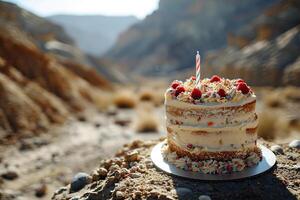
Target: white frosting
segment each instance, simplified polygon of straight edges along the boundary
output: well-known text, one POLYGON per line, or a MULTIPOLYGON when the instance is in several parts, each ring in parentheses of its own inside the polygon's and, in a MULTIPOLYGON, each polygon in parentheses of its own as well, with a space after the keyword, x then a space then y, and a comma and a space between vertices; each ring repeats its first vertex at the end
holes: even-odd
MULTIPOLYGON (((195 149, 190 149, 187 147, 190 143, 194 147, 198 147, 194 150, 214 152, 221 151, 232 151, 243 150, 244 148, 248 148, 255 147, 256 143, 256 139, 257 135, 255 134, 248 134, 244 131, 237 129, 235 131, 229 130, 222 130, 222 132, 211 132, 204 134, 196 134, 188 130, 181 129, 177 128, 173 128, 174 132, 169 138, 178 146, 182 148, 186 149, 190 151, 195 149)), ((170 125, 175 126, 176 125, 170 125)))
MULTIPOLYGON (((207 151, 211 152, 226 151, 236 151, 256 147, 257 132, 248 134, 246 129, 253 129, 254 132, 258 125, 257 116, 255 112, 255 106, 256 96, 252 91, 247 94, 243 94, 238 90, 234 84, 235 80, 222 79, 220 83, 210 83, 208 79, 202 80, 202 85, 207 84, 212 96, 207 96, 208 92, 205 93, 200 100, 193 100, 191 96, 191 92, 195 86, 194 80, 189 79, 183 83, 186 91, 179 94, 178 96, 174 95, 174 89, 170 88, 165 92, 166 121, 169 133, 169 139, 180 147, 195 153, 198 151, 207 151), (216 93, 220 88, 224 89, 227 94, 226 98, 222 98, 216 93), (251 103, 255 104, 245 108, 244 106, 251 103), (194 148, 187 147, 191 146, 194 148)), ((206 88, 201 88, 201 91, 206 91, 206 88)))

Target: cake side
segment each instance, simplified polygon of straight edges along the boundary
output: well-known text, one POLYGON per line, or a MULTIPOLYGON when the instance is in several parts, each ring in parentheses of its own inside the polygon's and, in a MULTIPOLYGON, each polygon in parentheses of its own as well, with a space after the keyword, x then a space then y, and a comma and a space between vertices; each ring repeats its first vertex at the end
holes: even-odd
POLYGON ((203 79, 199 88, 195 86, 195 78, 192 77, 184 82, 178 81, 174 81, 168 89, 165 94, 166 123, 168 148, 170 152, 176 153, 178 159, 183 158, 187 158, 193 161, 204 161, 210 160, 230 162, 233 159, 248 159, 249 157, 256 162, 261 158, 261 153, 256 143, 258 122, 257 115, 255 112, 256 100, 256 96, 249 86, 241 79, 233 79, 235 80, 223 79, 215 76, 210 79, 203 79))

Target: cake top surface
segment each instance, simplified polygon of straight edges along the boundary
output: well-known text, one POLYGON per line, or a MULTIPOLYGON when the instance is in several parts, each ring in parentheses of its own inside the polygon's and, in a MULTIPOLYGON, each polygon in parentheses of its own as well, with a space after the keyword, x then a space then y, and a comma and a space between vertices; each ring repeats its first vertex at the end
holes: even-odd
POLYGON ((210 78, 205 78, 200 81, 200 88, 196 87, 196 78, 193 76, 183 82, 178 80, 173 81, 169 87, 166 92, 166 100, 176 100, 192 104, 196 104, 217 103, 217 104, 230 102, 234 103, 239 102, 250 99, 255 99, 256 97, 252 89, 246 84, 244 80, 240 79, 232 79, 232 80, 224 78, 215 75, 210 78))

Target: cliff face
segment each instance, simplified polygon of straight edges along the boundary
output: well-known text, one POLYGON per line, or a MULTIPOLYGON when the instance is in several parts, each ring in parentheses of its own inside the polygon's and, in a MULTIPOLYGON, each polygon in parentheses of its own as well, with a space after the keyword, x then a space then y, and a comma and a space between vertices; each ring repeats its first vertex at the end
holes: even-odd
MULTIPOLYGON (((27 19, 27 12, 22 10, 23 14, 11 12, 9 20, 0 16, 0 116, 0 129, 5 129, 5 135, 2 135, 3 131, 0 130, 0 140, 4 137, 10 136, 11 131, 24 134, 38 132, 47 129, 51 123, 63 123, 71 113, 85 109, 90 104, 97 104, 101 98, 102 91, 111 88, 111 84, 94 70, 79 63, 66 59, 62 59, 51 53, 47 53, 38 44, 44 44, 44 39, 33 32, 39 28, 27 25, 34 19, 27 19), (25 21, 25 29, 20 21, 25 21), (22 18, 15 21, 15 16, 22 18)), ((57 36, 54 28, 52 38, 66 42, 70 42, 67 37, 57 36)), ((9 8, 14 9, 14 5, 0 2, 0 9, 3 9, 3 5, 7 5, 10 7, 5 11, 8 16, 9 8)), ((41 31, 48 25, 44 27, 42 23, 41 31)), ((51 33, 52 28, 47 30, 51 33)), ((58 35, 61 34, 58 30, 58 35)))
POLYGON ((26 10, 21 8, 14 4, 0 1, 0 24, 3 28, 9 26, 22 31, 25 36, 22 39, 22 41, 28 40, 28 43, 32 43, 41 51, 55 57, 58 61, 68 65, 70 70, 82 77, 93 85, 98 86, 108 85, 105 77, 100 75, 97 71, 105 71, 110 77, 115 78, 114 72, 111 71, 108 66, 103 66, 93 62, 87 55, 78 48, 72 38, 66 33, 62 27, 46 19, 33 14, 26 10), (87 73, 92 79, 87 79, 87 73), (106 80, 106 84, 100 85, 97 83, 104 83, 106 80), (83 75, 79 73, 83 71, 83 75))
POLYGON ((236 77, 237 75, 246 80, 253 85, 262 85, 277 86, 285 84, 300 85, 299 66, 298 62, 300 49, 300 5, 299 1, 293 0, 282 1, 265 10, 263 13, 247 25, 243 26, 235 33, 230 34, 228 38, 228 47, 218 51, 210 53, 207 57, 203 73, 207 76, 217 73, 227 77, 236 77))
POLYGON ((106 56, 123 65, 124 71, 133 71, 143 75, 168 75, 173 72, 194 66, 194 59, 191 59, 198 49, 204 57, 207 51, 226 46, 226 33, 233 32, 243 25, 248 23, 267 7, 273 4, 277 0, 270 0, 264 1, 254 0, 238 1, 234 0, 226 1, 212 0, 208 1, 200 0, 195 1, 191 0, 182 1, 178 0, 160 0, 159 9, 140 23, 135 25, 120 36, 118 41, 114 47, 108 52, 106 56))

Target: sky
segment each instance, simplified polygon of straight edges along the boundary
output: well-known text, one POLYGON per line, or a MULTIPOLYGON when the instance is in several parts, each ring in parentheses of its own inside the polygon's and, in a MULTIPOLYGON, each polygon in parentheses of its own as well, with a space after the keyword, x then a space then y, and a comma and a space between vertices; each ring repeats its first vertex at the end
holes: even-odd
POLYGON ((24 8, 38 15, 42 16, 46 16, 58 14, 64 14, 87 15, 93 15, 95 14, 113 16, 122 16, 133 15, 140 19, 142 19, 147 15, 151 13, 156 9, 157 9, 159 0, 5 0, 7 1, 15 3, 24 8))

